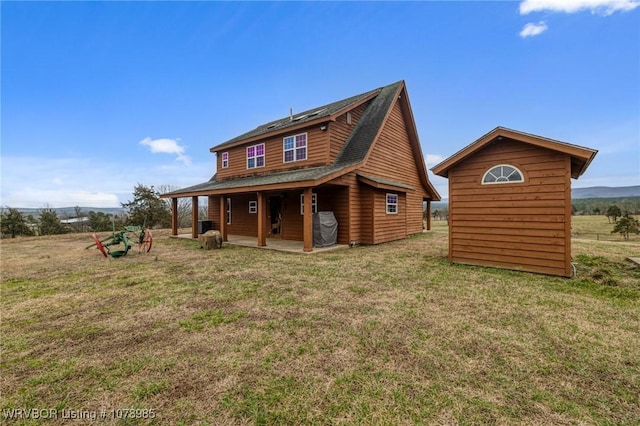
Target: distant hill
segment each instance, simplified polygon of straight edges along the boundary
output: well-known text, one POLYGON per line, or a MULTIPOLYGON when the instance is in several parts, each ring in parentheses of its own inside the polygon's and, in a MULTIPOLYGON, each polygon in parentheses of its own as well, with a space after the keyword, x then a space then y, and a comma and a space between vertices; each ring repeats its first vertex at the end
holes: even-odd
MULTIPOLYGON (((97 213, 101 212, 107 214, 120 215, 124 213, 124 210, 121 208, 114 208, 92 207, 80 207, 82 212, 86 214, 92 211, 97 213)), ((52 208, 57 214, 59 218, 70 217, 75 217, 75 207, 63 207, 61 208, 52 208)), ((24 215, 32 215, 37 218, 42 208, 18 208, 16 209, 24 215)))
POLYGON ((640 185, 635 186, 619 187, 608 187, 602 186, 582 188, 576 188, 572 189, 572 199, 597 198, 609 198, 632 197, 640 197, 640 185))

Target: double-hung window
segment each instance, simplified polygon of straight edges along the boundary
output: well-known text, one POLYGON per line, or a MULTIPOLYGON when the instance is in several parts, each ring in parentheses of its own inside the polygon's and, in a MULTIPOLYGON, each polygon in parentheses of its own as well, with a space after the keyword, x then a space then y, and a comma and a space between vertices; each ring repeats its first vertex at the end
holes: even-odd
POLYGON ((221 162, 222 168, 228 168, 229 162, 229 153, 227 152, 223 152, 221 155, 221 162))
POLYGON ((247 147, 246 151, 247 155, 247 169, 257 168, 258 167, 264 167, 265 163, 265 147, 264 143, 260 144, 247 147))
POLYGON ((306 133, 285 137, 283 140, 284 162, 291 162, 305 160, 307 159, 307 133, 306 133))
POLYGON ((397 214, 398 212, 398 196, 397 194, 387 193, 386 196, 386 213, 389 214, 397 214))
POLYGON ((257 212, 257 201, 249 201, 249 213, 252 214, 256 214, 257 212))
MULTIPOLYGON (((317 193, 312 193, 312 198, 311 202, 312 208, 312 213, 317 213, 318 211, 317 197, 317 193)), ((304 194, 300 194, 300 214, 304 216, 304 194)))

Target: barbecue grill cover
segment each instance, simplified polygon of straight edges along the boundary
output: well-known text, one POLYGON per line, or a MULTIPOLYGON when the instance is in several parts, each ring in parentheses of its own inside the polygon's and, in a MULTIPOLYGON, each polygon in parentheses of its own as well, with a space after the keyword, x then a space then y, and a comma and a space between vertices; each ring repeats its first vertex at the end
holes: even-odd
POLYGON ((318 212, 313 215, 313 243, 314 247, 326 247, 335 245, 337 243, 338 225, 333 212, 318 212))

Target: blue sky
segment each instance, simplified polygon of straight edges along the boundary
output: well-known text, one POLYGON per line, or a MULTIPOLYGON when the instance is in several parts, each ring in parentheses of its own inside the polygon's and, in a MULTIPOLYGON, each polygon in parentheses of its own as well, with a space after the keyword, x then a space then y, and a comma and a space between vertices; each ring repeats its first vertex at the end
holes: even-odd
MULTIPOLYGON (((640 185, 640 0, 527 0, 492 2, 46 2, 1 2, 1 205, 15 207, 71 206, 116 207, 130 199, 135 184, 177 188, 207 181, 216 170, 209 148, 273 119, 337 100, 405 79, 428 168, 497 126, 503 126, 600 150, 594 162, 573 187, 640 185)), ((447 180, 430 176, 443 197, 447 196, 447 180)))

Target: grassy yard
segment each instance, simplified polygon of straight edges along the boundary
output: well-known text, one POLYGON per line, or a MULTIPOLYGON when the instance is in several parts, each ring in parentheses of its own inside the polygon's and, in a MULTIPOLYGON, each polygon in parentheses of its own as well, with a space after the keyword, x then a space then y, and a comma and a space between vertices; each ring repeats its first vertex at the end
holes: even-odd
MULTIPOLYGON (((200 250, 195 241, 158 237, 150 254, 132 253, 121 259, 105 259, 95 249, 85 250, 91 238, 83 234, 1 241, 1 424, 13 409, 52 410, 53 423, 89 423, 62 417, 97 415, 98 423, 131 424, 638 424, 640 420, 640 269, 624 259, 630 255, 640 255, 640 243, 574 240, 573 254, 579 276, 569 279, 447 263, 447 224, 435 221, 433 232, 392 243, 306 255, 228 246, 212 251, 200 250)), ((39 424, 40 420, 22 419, 13 424, 39 424)))
MULTIPOLYGON (((618 233, 612 233, 615 224, 609 222, 605 215, 592 216, 574 216, 572 219, 572 235, 574 238, 616 242, 624 240, 623 239, 622 235, 618 233)), ((640 235, 636 234, 629 234, 629 241, 640 242, 640 235)))

